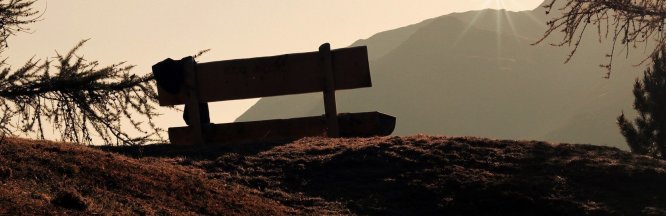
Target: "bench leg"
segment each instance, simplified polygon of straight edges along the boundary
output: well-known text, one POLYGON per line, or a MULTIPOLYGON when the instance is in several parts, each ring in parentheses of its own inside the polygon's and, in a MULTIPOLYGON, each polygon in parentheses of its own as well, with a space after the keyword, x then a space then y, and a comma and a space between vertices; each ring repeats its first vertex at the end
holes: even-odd
POLYGON ((192 57, 189 57, 183 60, 185 60, 184 66, 186 83, 186 88, 188 96, 187 98, 186 105, 188 108, 185 113, 188 117, 189 122, 188 126, 192 128, 192 143, 196 145, 201 145, 205 144, 204 134, 201 109, 200 105, 198 89, 197 84, 198 84, 196 74, 196 63, 192 57))
POLYGON ((319 52, 322 57, 322 65, 324 73, 324 87, 325 87, 323 92, 325 109, 325 113, 327 125, 327 137, 340 137, 339 124, 337 116, 336 104, 335 97, 335 83, 333 71, 332 57, 330 45, 329 43, 325 43, 319 47, 319 52))

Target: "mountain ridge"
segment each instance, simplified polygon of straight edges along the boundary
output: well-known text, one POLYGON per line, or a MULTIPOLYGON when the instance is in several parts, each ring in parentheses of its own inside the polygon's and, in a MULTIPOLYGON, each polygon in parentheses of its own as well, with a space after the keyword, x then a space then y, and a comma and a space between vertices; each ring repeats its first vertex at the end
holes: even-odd
MULTIPOLYGON (((396 135, 406 135, 419 133, 476 136, 511 139, 540 139, 558 142, 589 143, 627 148, 614 122, 622 110, 632 116, 631 102, 631 87, 641 68, 631 67, 630 63, 637 58, 631 57, 623 62, 616 62, 614 76, 608 80, 601 78, 603 72, 597 65, 605 62, 605 45, 595 45, 597 37, 589 32, 574 58, 569 64, 562 64, 571 49, 541 45, 532 45, 545 31, 545 14, 539 6, 536 10, 516 12, 490 9, 450 14, 430 19, 408 26, 378 33, 366 39, 356 41, 351 46, 364 45, 368 47, 373 84, 372 88, 337 92, 339 112, 381 111, 398 117, 396 135)), ((262 99, 236 120, 243 121, 316 115, 324 113, 321 94, 307 94, 262 99)))

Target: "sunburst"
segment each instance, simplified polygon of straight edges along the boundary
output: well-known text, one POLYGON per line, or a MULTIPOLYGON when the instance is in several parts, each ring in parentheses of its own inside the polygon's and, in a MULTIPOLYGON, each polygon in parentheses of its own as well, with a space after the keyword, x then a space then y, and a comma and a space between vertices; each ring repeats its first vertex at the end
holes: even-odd
MULTIPOLYGON (((505 9, 510 8, 518 8, 521 4, 521 0, 517 2, 513 0, 487 0, 482 3, 482 8, 498 9, 495 14, 495 26, 496 52, 498 59, 502 54, 503 46, 502 41, 502 37, 506 34, 518 36, 517 26, 516 26, 512 17, 509 13, 513 13, 505 9)), ((474 26, 478 25, 479 20, 483 13, 476 13, 465 27, 460 33, 454 42, 455 47, 462 39, 466 37, 469 32, 474 26)), ((537 18, 530 16, 530 18, 536 21, 537 18)), ((514 37, 515 40, 519 40, 518 37, 514 37)))

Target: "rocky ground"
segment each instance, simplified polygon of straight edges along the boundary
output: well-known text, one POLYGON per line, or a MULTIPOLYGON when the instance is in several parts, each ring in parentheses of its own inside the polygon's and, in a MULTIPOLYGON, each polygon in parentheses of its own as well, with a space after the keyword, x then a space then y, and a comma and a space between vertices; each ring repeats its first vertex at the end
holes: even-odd
POLYGON ((136 214, 159 215, 181 214, 292 215, 599 215, 666 215, 666 162, 635 155, 613 148, 585 145, 557 144, 529 141, 494 140, 468 137, 454 137, 410 136, 343 139, 309 138, 292 141, 196 147, 171 145, 154 145, 139 147, 110 147, 96 148, 51 142, 16 139, 5 140, 0 147, 0 214, 92 214, 136 214))

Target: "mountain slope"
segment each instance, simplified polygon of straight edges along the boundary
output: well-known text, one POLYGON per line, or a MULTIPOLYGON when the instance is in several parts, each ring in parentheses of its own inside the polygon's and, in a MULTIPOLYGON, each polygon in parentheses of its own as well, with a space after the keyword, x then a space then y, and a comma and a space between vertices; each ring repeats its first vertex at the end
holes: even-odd
MULTIPOLYGON (((603 71, 597 65, 605 62, 606 44, 598 45, 595 35, 589 35, 571 63, 562 64, 570 49, 529 45, 539 38, 545 29, 545 17, 541 8, 533 11, 511 12, 500 10, 481 10, 447 15, 402 28, 379 33, 365 40, 359 40, 352 45, 368 45, 373 83, 373 88, 337 92, 339 112, 381 111, 397 117, 396 135, 406 135, 419 133, 476 136, 515 139, 536 139, 560 142, 589 143, 627 148, 615 124, 615 117, 623 110, 631 114, 631 85, 641 69, 629 66, 639 61, 634 57, 623 61, 616 61, 613 77, 609 80, 601 78, 603 71)), ((323 114, 323 105, 321 93, 280 97, 264 98, 236 120, 243 121, 323 114)))

